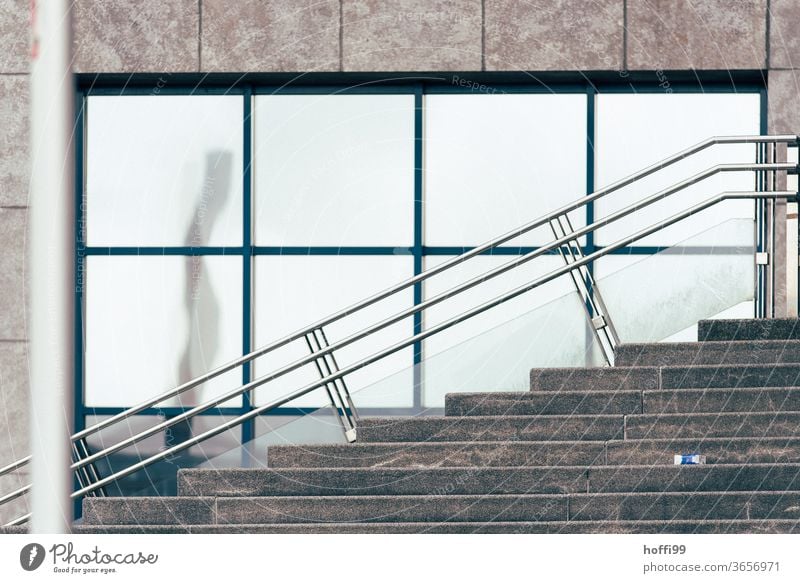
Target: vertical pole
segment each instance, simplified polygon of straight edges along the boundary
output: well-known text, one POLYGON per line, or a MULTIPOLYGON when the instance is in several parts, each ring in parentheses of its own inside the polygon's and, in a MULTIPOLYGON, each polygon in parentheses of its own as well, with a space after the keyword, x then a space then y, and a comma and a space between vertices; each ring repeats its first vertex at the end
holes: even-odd
MULTIPOLYGON (((787 291, 787 268, 787 204, 785 200, 773 200, 774 222, 773 232, 774 240, 773 250, 774 260, 770 263, 774 271, 773 282, 774 308, 772 317, 783 318, 788 316, 787 291)), ((773 191, 786 190, 786 171, 774 171, 772 175, 771 187, 773 191)), ((785 144, 772 144, 773 162, 786 162, 787 149, 785 144)))
POLYGON ((74 242, 73 155, 72 146, 74 90, 71 68, 71 3, 67 0, 32 1, 31 140, 32 171, 29 210, 28 259, 30 306, 29 329, 30 412, 31 450, 32 456, 31 533, 68 533, 71 527, 72 507, 70 499, 72 476, 70 472, 74 367, 74 242))
MULTIPOLYGON (((787 278, 787 318, 798 318, 798 270, 800 263, 798 256, 798 202, 786 203, 786 246, 787 254, 786 258, 787 278)), ((794 175, 787 175, 783 184, 784 189, 796 191, 798 187, 797 183, 798 177, 794 175)), ((797 163, 798 151, 796 147, 787 148, 786 161, 797 163)))
MULTIPOLYGON (((419 84, 414 91, 414 225, 413 268, 415 276, 423 272, 422 258, 423 250, 423 202, 422 198, 423 182, 423 88, 419 84)), ((412 405, 415 412, 422 411, 423 396, 422 341, 416 341, 413 346, 413 390, 412 405)), ((413 317, 413 332, 415 336, 423 331, 423 313, 418 311, 413 317)), ((413 287, 413 301, 416 306, 423 301, 423 292, 422 283, 416 283, 413 287)))
MULTIPOLYGON (((251 331, 252 317, 252 180, 252 92, 251 86, 246 86, 243 93, 243 243, 242 252, 243 256, 242 289, 243 294, 242 303, 243 310, 242 351, 244 356, 251 352, 252 335, 251 331)), ((246 444, 255 438, 255 420, 251 419, 242 423, 241 434, 242 445, 246 444)), ((243 412, 249 412, 252 408, 254 393, 250 391, 242 395, 242 404, 243 412)), ((245 362, 242 367, 242 384, 248 384, 252 379, 251 362, 245 362)), ((249 467, 249 454, 247 448, 242 447, 242 456, 247 456, 248 460, 243 458, 243 467, 249 467)))

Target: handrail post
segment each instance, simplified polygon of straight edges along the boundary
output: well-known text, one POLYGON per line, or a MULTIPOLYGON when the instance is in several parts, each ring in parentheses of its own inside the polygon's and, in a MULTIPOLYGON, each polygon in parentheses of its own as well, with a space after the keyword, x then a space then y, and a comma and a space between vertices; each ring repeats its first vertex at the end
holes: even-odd
MULTIPOLYGON (((786 296, 786 317, 793 318, 798 318, 798 288, 800 288, 800 257, 798 253, 798 246, 800 242, 798 238, 798 201, 786 202, 786 271, 787 275, 786 296)), ((786 174, 784 186, 786 190, 798 191, 798 174, 790 175, 786 174)), ((787 148, 787 161, 798 163, 798 146, 787 148)))
MULTIPOLYGON (((766 317, 785 318, 797 315, 797 272, 798 268, 797 247, 797 216, 796 203, 776 199, 766 207, 771 211, 767 213, 770 253, 768 257, 771 286, 768 303, 771 309, 767 311, 766 317), (792 212, 788 212, 792 204, 792 212)), ((767 191, 787 191, 788 171, 772 171, 767 173, 767 178, 764 186, 767 191)), ((767 146, 767 163, 777 163, 788 162, 788 144, 774 143, 767 146)))

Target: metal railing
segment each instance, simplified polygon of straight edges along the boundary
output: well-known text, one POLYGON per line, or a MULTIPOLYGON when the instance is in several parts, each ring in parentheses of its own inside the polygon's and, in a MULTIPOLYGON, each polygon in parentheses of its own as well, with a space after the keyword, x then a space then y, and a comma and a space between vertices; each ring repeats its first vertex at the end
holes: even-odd
MULTIPOLYGON (((797 174, 797 164, 787 161, 787 147, 799 145, 796 135, 715 137, 708 139, 473 249, 239 358, 72 435, 74 461, 71 466, 80 486, 71 496, 105 495, 105 487, 150 465, 206 440, 319 388, 324 388, 349 442, 356 440, 358 416, 345 381, 347 375, 562 276, 569 275, 581 299, 608 364, 613 364, 613 352, 619 340, 599 291, 587 267, 593 261, 725 200, 748 199, 757 201, 759 214, 768 224, 758 238, 772 254, 772 262, 762 263, 769 293, 775 293, 776 266, 794 265, 794 278, 797 274, 797 257, 778 259, 779 252, 792 253, 791 249, 774 244, 775 233, 785 232, 775 226, 777 204, 796 201, 797 192, 786 190, 786 174, 797 174), (541 256, 554 252, 562 257, 564 266, 484 303, 381 350, 353 364, 340 368, 334 352, 541 256), (550 242, 333 343, 329 342, 323 328, 542 226, 549 226, 555 238, 550 242), (94 453, 90 452, 85 438, 297 340, 303 340, 309 351, 308 355, 94 453), (321 378, 315 381, 122 469, 102 478, 94 463, 193 417, 307 365, 313 365, 321 378), (718 164, 582 227, 575 229, 566 215, 710 147, 722 144, 755 144, 758 160, 753 163, 718 164), (587 255, 583 254, 579 238, 718 174, 731 172, 755 172, 755 190, 723 192, 587 255)), ((25 495, 32 486, 27 485, 0 497, 0 505, 25 495)), ((0 469, 0 476, 19 470, 31 460, 29 456, 0 469)), ((30 514, 9 522, 7 526, 25 523, 30 514)), ((770 315, 774 315, 774 300, 770 300, 770 315)))

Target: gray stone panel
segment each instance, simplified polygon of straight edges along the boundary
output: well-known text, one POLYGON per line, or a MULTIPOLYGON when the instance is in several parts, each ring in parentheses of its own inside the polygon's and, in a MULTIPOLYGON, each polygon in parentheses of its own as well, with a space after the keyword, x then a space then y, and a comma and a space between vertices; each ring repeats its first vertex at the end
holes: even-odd
POLYGON ((0 5, 0 73, 23 73, 29 71, 29 63, 30 27, 29 22, 30 0, 4 0, 0 5))
POLYGON ((627 0, 627 65, 629 69, 698 69, 711 70, 760 69, 766 67, 766 0, 627 0))
POLYGON ((481 0, 403 0, 395 2, 376 0, 343 0, 342 58, 344 71, 408 71, 481 70, 481 0))
POLYGON ((77 0, 74 7, 75 72, 165 72, 198 71, 199 3, 195 0, 140 0, 136 2, 126 2, 95 0, 77 0))
POLYGON ((0 340, 24 340, 27 336, 25 326, 24 290, 23 285, 27 210, 15 208, 0 208, 0 240, 4 251, 0 256, 0 296, 2 300, 0 307, 0 340))
POLYGON ((0 206, 26 206, 28 201, 30 163, 29 158, 29 80, 27 75, 0 75, 0 206))
POLYGON ((339 31, 340 15, 339 2, 331 0, 296 2, 288 3, 282 0, 240 0, 236 2, 221 0, 203 0, 201 66, 204 71, 250 72, 257 71, 269 72, 286 71, 292 72, 339 71, 339 31))
POLYGON ((800 70, 770 70, 768 74, 768 128, 770 133, 777 134, 800 134, 800 107, 798 107, 798 95, 800 95, 800 70))
POLYGON ((588 3, 583 0, 485 0, 485 45, 487 70, 531 70, 536 71, 559 70, 621 70, 623 66, 623 0, 596 0, 588 3))
POLYGON ((769 63, 769 68, 800 68, 800 4, 795 0, 770 0, 769 8, 770 14, 769 63))

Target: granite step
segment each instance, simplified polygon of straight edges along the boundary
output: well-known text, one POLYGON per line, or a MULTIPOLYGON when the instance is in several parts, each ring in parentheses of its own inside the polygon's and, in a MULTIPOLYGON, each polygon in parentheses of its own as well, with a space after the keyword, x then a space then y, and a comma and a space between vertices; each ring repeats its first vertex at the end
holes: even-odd
MULTIPOLYGON (((738 533, 783 534, 800 532, 800 521, 790 519, 740 520, 645 520, 521 522, 440 522, 392 523, 388 522, 358 523, 276 524, 172 525, 78 525, 73 529, 76 534, 327 534, 333 533, 364 534, 459 534, 463 533, 502 534, 591 534, 595 533, 634 534, 730 534, 738 533)), ((0 527, 0 534, 23 534, 28 531, 24 527, 0 527)))
POLYGON ((615 351, 615 366, 671 366, 694 365, 795 363, 800 363, 800 340, 758 340, 756 341, 721 341, 666 343, 635 343, 619 345, 615 351))
POLYGON ((775 318, 771 319, 733 319, 701 320, 698 324, 698 341, 739 341, 800 339, 800 321, 796 318, 775 318))
POLYGON ((358 438, 361 443, 417 441, 530 441, 549 440, 556 441, 571 440, 606 440, 622 437, 624 415, 532 415, 528 416, 482 416, 464 417, 366 418, 359 421, 358 438))
MULTIPOLYGON (((267 448, 267 465, 274 468, 376 467, 424 468, 429 467, 511 467, 549 465, 589 465, 593 463, 605 463, 605 441, 561 441, 555 444, 551 441, 507 441, 485 442, 464 441, 454 442, 357 443, 345 445, 336 444, 324 445, 274 445, 267 448)), ((800 439, 798 441, 798 459, 800 459, 800 439)))
POLYGON ((721 520, 800 519, 800 491, 697 492, 542 494, 517 495, 327 496, 204 498, 193 497, 147 498, 88 498, 84 500, 84 522, 89 525, 217 524, 278 524, 312 522, 506 522, 640 520, 721 520))
POLYGON ((626 416, 625 421, 625 439, 665 438, 678 436, 686 438, 713 437, 800 437, 800 412, 767 412, 763 413, 709 413, 649 414, 626 416))
POLYGON ((800 387, 767 387, 755 388, 674 389, 649 391, 555 391, 456 393, 446 395, 444 416, 557 415, 619 414, 660 413, 747 412, 800 411, 800 387))
POLYGON ((447 394, 445 398, 445 416, 485 416, 508 415, 575 415, 598 414, 633 414, 642 412, 642 391, 533 391, 525 392, 512 392, 458 393, 447 394))
POLYGON ((533 368, 530 373, 530 391, 640 391, 691 388, 736 388, 791 387, 800 386, 800 363, 780 364, 704 365, 693 366, 629 367, 559 368, 533 368))
POLYGON ((765 388, 746 388, 678 389, 655 391, 644 391, 642 395, 642 408, 644 413, 683 413, 722 412, 757 412, 800 411, 800 388, 784 388, 769 387, 765 388))
POLYGON ((530 372, 530 383, 529 390, 534 391, 569 391, 573 390, 610 391, 632 391, 655 390, 660 389, 660 376, 658 367, 620 367, 565 368, 533 368, 530 372))
POLYGON ((606 455, 604 463, 609 465, 672 464, 674 455, 684 453, 698 453, 706 456, 706 464, 761 464, 800 463, 800 438, 775 437, 765 438, 741 437, 703 438, 670 437, 657 439, 617 440, 610 441, 605 444, 606 455))
POLYGON ((567 494, 569 501, 569 520, 682 520, 787 519, 800 519, 800 491, 764 492, 754 492, 628 493, 588 494, 567 494))
POLYGON ((655 439, 595 441, 531 442, 518 441, 488 442, 359 443, 344 445, 269 446, 267 455, 269 467, 279 468, 383 467, 388 468, 472 467, 528 467, 532 466, 625 464, 632 465, 672 465, 674 454, 697 452, 706 455, 706 464, 743 463, 800 463, 800 438, 746 438, 742 437, 706 438, 670 438, 655 439))
POLYGON ((800 364, 743 364, 737 365, 669 366, 660 368, 660 389, 705 388, 730 388, 793 387, 800 386, 800 364))
POLYGON ((775 491, 800 489, 800 464, 720 464, 693 466, 574 466, 487 468, 442 468, 410 469, 388 468, 269 469, 179 470, 177 495, 206 497, 325 496, 410 495, 533 494, 594 492, 739 491, 775 491))

